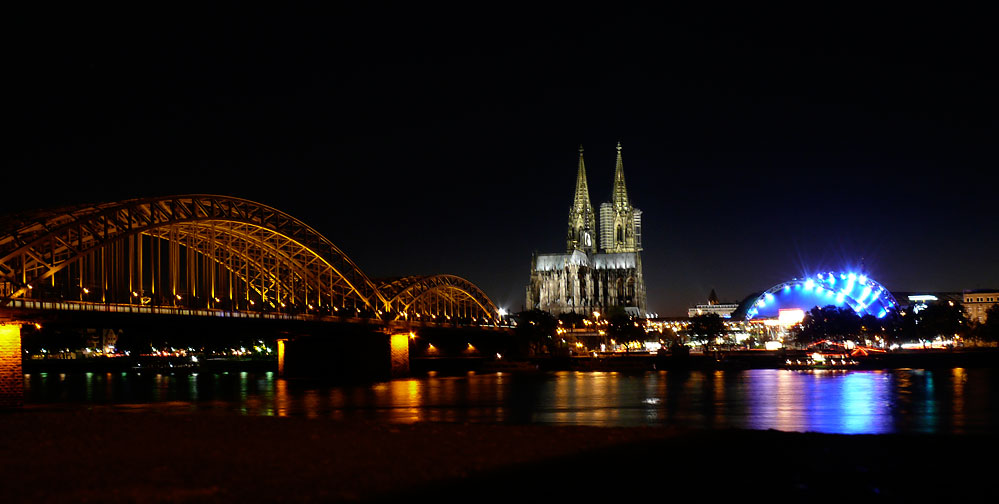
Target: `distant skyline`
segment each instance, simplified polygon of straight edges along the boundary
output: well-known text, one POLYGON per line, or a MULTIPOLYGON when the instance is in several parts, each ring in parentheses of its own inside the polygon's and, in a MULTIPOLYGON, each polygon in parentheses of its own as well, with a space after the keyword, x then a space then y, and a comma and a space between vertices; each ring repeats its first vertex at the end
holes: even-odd
POLYGON ((999 166, 994 29, 983 12, 831 13, 820 18, 791 11, 700 13, 653 9, 502 11, 485 15, 419 6, 395 10, 353 6, 330 11, 263 11, 220 9, 115 12, 95 10, 15 13, 10 75, 8 136, 0 213, 165 194, 216 193, 248 198, 284 210, 316 228, 344 250, 371 277, 453 272, 478 284, 502 307, 522 308, 532 252, 562 252, 574 188, 579 144, 584 145, 591 198, 596 205, 610 197, 616 142, 621 141, 630 199, 643 213, 643 258, 650 311, 677 317, 715 289, 720 299, 735 301, 797 275, 865 266, 871 276, 893 291, 950 291, 999 286, 996 173, 999 166))

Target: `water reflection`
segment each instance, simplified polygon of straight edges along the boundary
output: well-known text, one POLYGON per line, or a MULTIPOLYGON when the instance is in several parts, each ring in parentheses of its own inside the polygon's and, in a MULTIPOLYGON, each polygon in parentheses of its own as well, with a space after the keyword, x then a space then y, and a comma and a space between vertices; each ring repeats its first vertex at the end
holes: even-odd
POLYGON ((934 432, 987 432, 999 427, 999 408, 993 398, 999 391, 999 373, 992 369, 955 369, 935 370, 855 371, 799 371, 775 370, 660 372, 625 374, 610 372, 565 372, 529 375, 492 374, 451 377, 433 376, 397 380, 365 386, 337 386, 309 381, 278 379, 273 373, 136 373, 30 374, 23 377, 28 404, 74 404, 156 411, 225 411, 239 414, 407 422, 472 422, 589 425, 671 425, 690 427, 769 429, 841 433, 934 432))
POLYGON ((966 381, 965 370, 962 368, 955 368, 951 370, 951 376, 953 387, 952 395, 953 401, 952 411, 953 427, 955 432, 963 432, 965 427, 964 389, 966 381))

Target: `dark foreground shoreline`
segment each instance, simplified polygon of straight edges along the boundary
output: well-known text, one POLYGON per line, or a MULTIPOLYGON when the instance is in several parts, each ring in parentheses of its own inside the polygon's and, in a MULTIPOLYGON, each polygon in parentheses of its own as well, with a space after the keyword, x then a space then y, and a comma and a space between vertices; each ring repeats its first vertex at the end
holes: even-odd
POLYGON ((424 423, 411 425, 211 414, 152 414, 77 408, 31 407, 0 412, 0 502, 276 502, 379 501, 412 502, 427 496, 435 502, 508 502, 553 499, 582 502, 621 501, 636 497, 664 500, 677 497, 702 499, 764 497, 771 501, 838 498, 863 499, 995 498, 997 435, 835 435, 733 430, 680 430, 653 427, 615 428, 564 426, 424 423))

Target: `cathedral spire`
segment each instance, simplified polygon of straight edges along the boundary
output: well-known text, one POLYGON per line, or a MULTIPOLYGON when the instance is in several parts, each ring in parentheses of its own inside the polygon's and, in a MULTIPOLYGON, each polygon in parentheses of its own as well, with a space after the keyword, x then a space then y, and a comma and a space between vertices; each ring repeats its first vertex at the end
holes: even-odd
POLYGON ((569 252, 577 249, 587 251, 593 251, 595 246, 594 238, 596 225, 595 212, 590 201, 583 154, 583 148, 580 144, 576 187, 573 205, 570 209, 569 220, 569 227, 567 239, 567 247, 569 252))
POLYGON ((620 140, 617 144, 617 153, 613 192, 612 195, 612 203, 617 208, 625 208, 629 206, 629 202, 628 197, 623 168, 622 151, 620 140))
POLYGON ((618 142, 615 174, 610 202, 601 205, 601 245, 604 251, 610 253, 637 252, 641 250, 640 228, 641 224, 641 211, 632 207, 627 190, 624 175, 621 143, 618 142))
POLYGON ((589 196, 583 153, 584 151, 581 144, 579 147, 579 154, 577 180, 573 208, 574 210, 589 209, 592 213, 592 207, 589 196))

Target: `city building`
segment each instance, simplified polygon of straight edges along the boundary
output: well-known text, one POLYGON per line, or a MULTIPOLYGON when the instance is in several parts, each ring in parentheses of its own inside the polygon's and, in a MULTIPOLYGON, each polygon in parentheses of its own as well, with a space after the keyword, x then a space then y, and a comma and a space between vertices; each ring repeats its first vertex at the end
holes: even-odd
POLYGON ((709 295, 707 304, 698 304, 693 307, 688 309, 688 317, 712 313, 716 314, 722 318, 729 319, 732 315, 739 307, 741 303, 733 302, 729 302, 723 303, 719 301, 714 289, 712 289, 709 295))
POLYGON ((943 303, 960 304, 963 298, 961 292, 935 292, 917 291, 915 292, 892 292, 893 296, 899 303, 898 307, 900 311, 908 313, 917 313, 926 308, 932 304, 943 303))
POLYGON ((963 299, 962 303, 965 313, 967 319, 978 323, 984 323, 987 318, 986 312, 990 308, 995 305, 999 304, 999 289, 976 289, 974 290, 965 290, 962 294, 963 299))
POLYGON ((688 308, 688 317, 693 317, 699 315, 714 313, 720 317, 726 319, 731 318, 732 314, 739 307, 739 303, 721 303, 716 305, 708 304, 698 304, 691 308, 688 308))
POLYGON ((526 308, 538 309, 555 314, 568 313, 588 314, 595 311, 602 312, 612 307, 622 307, 630 314, 644 317, 646 312, 646 291, 641 264, 641 211, 633 207, 628 197, 624 175, 621 146, 618 142, 617 154, 611 201, 600 205, 599 228, 596 213, 590 199, 582 148, 580 146, 577 179, 574 200, 569 212, 566 253, 535 254, 532 258, 530 281, 526 294, 526 308))

